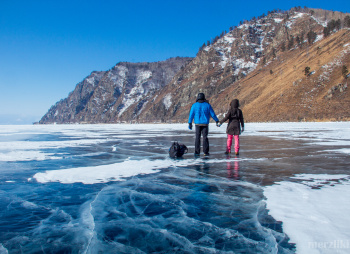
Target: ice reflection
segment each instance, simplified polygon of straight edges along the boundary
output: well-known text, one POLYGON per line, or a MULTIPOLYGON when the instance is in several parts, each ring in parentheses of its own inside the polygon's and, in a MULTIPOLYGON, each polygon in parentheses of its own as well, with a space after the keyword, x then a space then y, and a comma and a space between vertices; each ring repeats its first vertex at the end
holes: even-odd
POLYGON ((233 162, 228 156, 226 164, 227 168, 227 175, 229 179, 239 180, 239 164, 240 163, 238 158, 236 157, 233 162))

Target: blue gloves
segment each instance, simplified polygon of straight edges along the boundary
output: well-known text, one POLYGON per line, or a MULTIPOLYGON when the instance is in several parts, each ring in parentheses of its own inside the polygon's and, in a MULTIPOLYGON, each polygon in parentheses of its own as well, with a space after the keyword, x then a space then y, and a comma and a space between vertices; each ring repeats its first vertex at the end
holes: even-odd
POLYGON ((191 131, 192 129, 192 123, 189 123, 188 129, 189 128, 191 131))

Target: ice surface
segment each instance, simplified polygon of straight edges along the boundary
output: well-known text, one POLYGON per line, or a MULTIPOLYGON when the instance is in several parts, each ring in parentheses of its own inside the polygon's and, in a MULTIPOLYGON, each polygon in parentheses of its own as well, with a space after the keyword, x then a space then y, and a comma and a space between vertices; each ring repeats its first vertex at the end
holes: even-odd
POLYGON ((147 177, 143 179, 135 179, 118 184, 109 185, 101 190, 92 200, 85 202, 81 211, 81 221, 86 227, 84 237, 88 241, 84 247, 87 253, 95 253, 102 251, 125 253, 150 253, 159 252, 172 253, 176 252, 185 253, 215 253, 219 250, 230 253, 230 249, 245 253, 262 252, 276 253, 281 246, 285 235, 263 225, 265 221, 274 222, 267 215, 262 201, 261 190, 257 185, 235 182, 228 182, 224 180, 197 176, 191 171, 178 171, 176 172, 169 172, 159 177, 147 177))
POLYGON ((258 253, 294 253, 296 248, 299 253, 347 253, 350 248, 346 244, 349 238, 350 226, 347 218, 350 183, 349 176, 350 122, 332 123, 247 123, 241 139, 241 156, 224 156, 226 141, 225 125, 218 129, 213 123, 209 126, 210 157, 194 157, 194 132, 187 129, 187 124, 129 125, 65 125, 31 126, 0 126, 0 253, 50 253, 53 249, 59 253, 258 253), (188 145, 189 151, 182 159, 172 160, 168 158, 168 150, 173 140, 188 145))
POLYGON ((326 145, 332 146, 335 145, 350 145, 350 122, 326 123, 313 122, 309 123, 291 123, 286 123, 252 123, 247 125, 247 130, 246 135, 255 135, 263 136, 276 137, 286 139, 295 139, 304 140, 308 142, 312 142, 313 144, 326 145))
POLYGON ((340 149, 326 150, 324 151, 334 152, 341 153, 350 154, 350 149, 348 148, 343 148, 345 149, 340 149))

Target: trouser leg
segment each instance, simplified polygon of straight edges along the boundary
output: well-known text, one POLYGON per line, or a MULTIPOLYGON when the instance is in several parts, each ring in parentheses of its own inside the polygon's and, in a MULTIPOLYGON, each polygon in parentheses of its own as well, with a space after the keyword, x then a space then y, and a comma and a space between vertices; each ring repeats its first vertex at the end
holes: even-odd
POLYGON ((195 154, 200 154, 201 138, 201 130, 200 126, 197 126, 196 124, 195 128, 196 132, 195 137, 195 154))
POLYGON ((209 142, 208 138, 209 126, 200 126, 202 127, 203 143, 203 150, 204 154, 209 154, 209 142))
POLYGON ((233 136, 233 135, 228 134, 227 137, 227 146, 226 151, 230 153, 231 151, 233 136))
POLYGON ((235 143, 234 147, 235 149, 235 153, 239 153, 240 146, 239 141, 239 135, 234 135, 235 143))

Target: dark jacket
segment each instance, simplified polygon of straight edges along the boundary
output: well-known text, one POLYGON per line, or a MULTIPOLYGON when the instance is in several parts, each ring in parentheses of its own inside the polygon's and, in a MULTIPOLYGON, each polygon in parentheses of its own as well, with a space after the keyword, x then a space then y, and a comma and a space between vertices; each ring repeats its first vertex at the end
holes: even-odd
POLYGON ((244 128, 244 120, 242 111, 238 108, 239 106, 239 102, 237 99, 233 99, 230 104, 230 108, 225 116, 220 122, 220 125, 228 120, 229 120, 227 127, 226 133, 232 135, 240 135, 241 133, 241 127, 244 128))
POLYGON ((196 103, 193 104, 191 108, 189 116, 188 123, 192 123, 193 119, 195 124, 204 125, 208 125, 209 123, 210 117, 212 117, 213 118, 215 122, 220 122, 219 121, 213 109, 206 99, 205 100, 204 94, 200 93, 197 98, 196 103))

